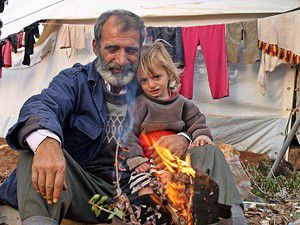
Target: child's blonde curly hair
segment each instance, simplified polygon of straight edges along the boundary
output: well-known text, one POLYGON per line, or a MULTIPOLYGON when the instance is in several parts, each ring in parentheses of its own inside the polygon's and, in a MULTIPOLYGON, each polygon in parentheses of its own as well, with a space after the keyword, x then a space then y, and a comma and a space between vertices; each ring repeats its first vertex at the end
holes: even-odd
POLYGON ((159 68, 164 70, 167 74, 169 79, 169 88, 174 89, 180 82, 180 76, 182 72, 182 70, 178 69, 176 64, 172 61, 172 59, 170 55, 164 46, 164 43, 160 42, 164 40, 158 40, 154 42, 155 43, 144 45, 142 48, 140 58, 140 68, 142 72, 148 74, 155 77, 156 73, 155 68, 159 68))

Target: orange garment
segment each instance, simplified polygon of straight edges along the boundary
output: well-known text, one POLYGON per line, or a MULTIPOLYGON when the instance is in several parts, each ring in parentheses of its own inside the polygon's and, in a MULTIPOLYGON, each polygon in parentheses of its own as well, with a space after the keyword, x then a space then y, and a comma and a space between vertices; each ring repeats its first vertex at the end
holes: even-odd
POLYGON ((157 130, 159 131, 154 131, 146 133, 141 133, 140 137, 139 135, 140 144, 144 151, 145 156, 148 158, 150 158, 150 157, 154 152, 152 149, 151 152, 148 148, 154 144, 160 137, 164 136, 173 135, 171 134, 176 134, 176 132, 169 130, 157 130))

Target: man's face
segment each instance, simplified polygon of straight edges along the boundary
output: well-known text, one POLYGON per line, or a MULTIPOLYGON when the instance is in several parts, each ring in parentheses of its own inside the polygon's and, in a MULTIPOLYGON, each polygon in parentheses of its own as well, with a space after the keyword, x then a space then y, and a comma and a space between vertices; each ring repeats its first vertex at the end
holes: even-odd
POLYGON ((101 34, 100 46, 97 46, 95 40, 93 43, 94 51, 98 57, 97 70, 105 80, 113 86, 123 86, 131 82, 135 75, 139 65, 139 58, 140 48, 139 43, 140 39, 140 35, 138 31, 130 30, 122 32, 119 27, 118 22, 113 16, 107 20, 103 26, 101 34))

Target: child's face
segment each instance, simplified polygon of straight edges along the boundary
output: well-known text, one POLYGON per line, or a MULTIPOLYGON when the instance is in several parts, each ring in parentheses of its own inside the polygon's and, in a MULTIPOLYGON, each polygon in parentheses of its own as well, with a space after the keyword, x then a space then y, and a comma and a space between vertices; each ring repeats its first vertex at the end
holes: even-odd
POLYGON ((167 72, 166 71, 158 67, 154 67, 154 68, 156 72, 154 76, 148 75, 150 74, 145 74, 140 68, 138 71, 138 80, 145 94, 152 97, 162 100, 164 100, 168 98, 169 97, 168 86, 169 81, 167 72))

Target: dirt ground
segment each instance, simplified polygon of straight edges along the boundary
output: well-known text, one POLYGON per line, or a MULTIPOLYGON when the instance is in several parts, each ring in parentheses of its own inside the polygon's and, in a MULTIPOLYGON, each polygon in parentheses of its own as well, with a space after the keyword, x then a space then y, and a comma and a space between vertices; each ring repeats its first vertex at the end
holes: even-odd
POLYGON ((8 146, 3 138, 0 138, 0 184, 5 180, 16 167, 18 159, 18 153, 9 148, 8 146))
POLYGON ((294 169, 300 171, 300 146, 294 146, 296 145, 292 146, 291 145, 289 152, 289 162, 291 162, 292 166, 293 164, 294 169))

